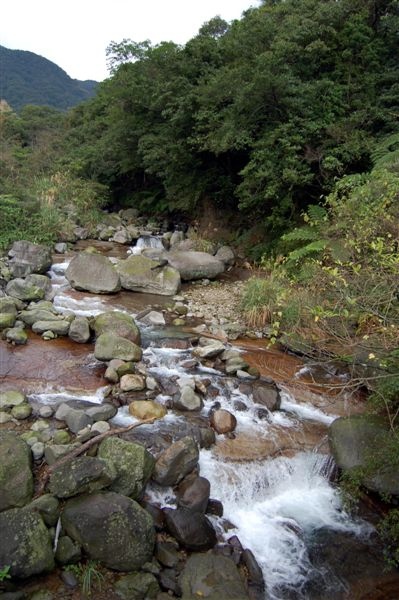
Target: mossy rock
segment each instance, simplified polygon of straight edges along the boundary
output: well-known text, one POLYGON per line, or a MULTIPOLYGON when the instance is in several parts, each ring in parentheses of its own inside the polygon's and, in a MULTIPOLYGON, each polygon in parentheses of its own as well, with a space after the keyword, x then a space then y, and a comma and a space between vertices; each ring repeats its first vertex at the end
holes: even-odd
POLYGON ((117 358, 126 361, 131 361, 136 362, 142 359, 142 349, 134 343, 127 339, 111 333, 102 333, 97 339, 95 344, 94 355, 98 360, 107 361, 117 358))
POLYGON ((31 469, 32 458, 30 448, 17 434, 10 432, 0 431, 0 454, 1 458, 0 465, 0 512, 15 507, 21 507, 30 502, 33 494, 33 477, 31 469))
POLYGON ((100 314, 95 318, 92 326, 97 337, 105 333, 110 333, 125 338, 138 345, 141 343, 140 335, 140 331, 136 324, 135 320, 128 314, 117 311, 111 311, 100 314))

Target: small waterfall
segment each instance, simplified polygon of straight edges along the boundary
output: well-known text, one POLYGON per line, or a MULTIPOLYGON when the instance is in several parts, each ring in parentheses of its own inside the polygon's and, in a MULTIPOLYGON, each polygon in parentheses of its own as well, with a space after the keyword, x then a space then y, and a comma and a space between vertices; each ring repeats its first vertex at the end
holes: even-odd
POLYGON ((157 236, 147 235, 143 235, 137 240, 136 245, 129 249, 129 253, 135 255, 141 254, 144 249, 149 248, 160 249, 164 249, 163 243, 161 238, 157 236))

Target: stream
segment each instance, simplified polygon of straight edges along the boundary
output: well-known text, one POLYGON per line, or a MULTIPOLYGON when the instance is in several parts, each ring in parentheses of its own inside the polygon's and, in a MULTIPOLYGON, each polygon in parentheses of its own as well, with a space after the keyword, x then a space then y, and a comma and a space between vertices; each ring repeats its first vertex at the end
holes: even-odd
MULTIPOLYGON (((335 466, 329 454, 326 436, 328 425, 338 416, 362 410, 361 401, 331 394, 321 395, 314 374, 297 358, 269 348, 261 341, 238 340, 235 344, 245 355, 249 363, 257 366, 263 375, 271 376, 281 386, 281 409, 267 414, 240 385, 240 381, 209 368, 198 367, 189 374, 209 381, 215 392, 205 402, 200 415, 205 418, 216 403, 235 415, 238 424, 233 438, 219 434, 212 449, 202 449, 200 455, 200 474, 211 482, 211 497, 223 501, 224 517, 210 517, 220 537, 226 540, 236 534, 244 547, 252 550, 262 570, 266 584, 265 600, 380 599, 399 599, 399 577, 396 571, 384 572, 380 548, 376 549, 374 528, 367 520, 351 516, 345 511, 338 489, 334 484, 335 466)), ((100 404, 106 382, 103 378, 104 366, 94 358, 92 344, 80 345, 62 338, 48 342, 31 333, 27 346, 12 347, 0 342, 0 377, 6 389, 18 387, 28 393, 31 402, 56 404, 75 397, 100 404)), ((53 265, 50 274, 55 293, 54 304, 59 312, 73 311, 77 315, 95 315, 108 310, 123 310, 134 316, 149 305, 165 306, 170 300, 164 297, 122 292, 113 296, 97 296, 71 290, 64 276, 69 259, 63 256, 53 265)), ((181 336, 180 332, 158 332, 142 327, 143 359, 149 373, 162 380, 186 376, 187 372, 181 364, 192 356, 190 348, 168 347, 167 339, 181 336)), ((173 490, 158 487, 153 483, 148 490, 148 497, 162 506, 176 506, 173 490)), ((135 422, 124 405, 113 419, 113 425, 126 425, 135 422)), ((178 427, 187 417, 170 411, 164 419, 167 425, 178 427)), ((156 399, 165 405, 170 398, 160 394, 156 399)), ((165 426, 156 423, 139 430, 165 426)))

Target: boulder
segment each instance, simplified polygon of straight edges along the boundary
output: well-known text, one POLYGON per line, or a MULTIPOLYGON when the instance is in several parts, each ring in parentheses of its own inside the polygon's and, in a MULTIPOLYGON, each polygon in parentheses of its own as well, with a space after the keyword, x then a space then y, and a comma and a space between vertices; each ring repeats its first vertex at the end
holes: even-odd
POLYGON ((84 409, 75 408, 71 406, 67 403, 61 403, 57 409, 55 416, 55 419, 65 421, 68 427, 73 433, 77 433, 88 425, 92 424, 94 419, 86 413, 84 409))
POLYGON ((57 320, 52 320, 36 321, 32 326, 32 330, 36 333, 41 334, 45 332, 50 331, 57 335, 67 335, 70 327, 70 322, 66 320, 61 319, 57 320))
POLYGON ((96 294, 107 293, 114 293, 120 290, 120 281, 119 276, 111 262, 107 257, 97 254, 89 254, 84 252, 77 255, 71 262, 66 270, 65 275, 72 287, 78 290, 88 291, 96 294))
POLYGON ((280 392, 278 388, 274 382, 266 381, 261 379, 253 384, 252 393, 254 402, 261 405, 266 407, 268 410, 272 411, 279 410, 281 401, 280 392))
POLYGON ((145 324, 155 326, 161 326, 165 325, 165 320, 164 316, 161 312, 152 310, 143 315, 140 319, 140 321, 145 324))
POLYGON ((111 464, 116 473, 116 477, 109 488, 113 491, 135 499, 140 498, 145 486, 151 475, 154 467, 155 461, 152 455, 142 445, 120 439, 116 437, 111 437, 101 442, 98 452, 98 457, 111 464))
POLYGON ((195 512, 186 508, 171 509, 167 508, 163 510, 167 527, 170 533, 174 536, 176 540, 186 548, 195 551, 202 551, 210 549, 214 547, 217 541, 216 533, 211 523, 207 517, 200 512, 195 512))
POLYGON ((140 335, 140 331, 136 324, 134 318, 127 314, 119 311, 111 311, 102 313, 95 318, 92 326, 97 337, 105 333, 110 333, 125 338, 138 345, 141 343, 140 335))
POLYGON ((32 273, 46 273, 52 264, 52 255, 51 248, 23 240, 21 241, 14 242, 8 254, 10 258, 9 265, 13 277, 25 277, 32 273))
POLYGON ((210 553, 202 553, 198 554, 192 554, 187 561, 185 566, 180 576, 179 581, 181 587, 184 600, 196 600, 200 597, 209 600, 220 600, 223 598, 231 600, 249 600, 249 596, 239 572, 233 560, 227 557, 210 553))
POLYGON ((160 419, 164 417, 167 413, 167 408, 155 401, 149 400, 138 400, 129 404, 129 413, 133 416, 140 420, 156 419, 160 419))
POLYGON ((142 359, 142 352, 139 346, 127 339, 111 333, 102 333, 97 339, 95 344, 94 355, 98 360, 105 361, 109 361, 116 358, 126 361, 132 361, 136 362, 142 359))
POLYGON ((83 456, 72 459, 52 472, 50 476, 49 487, 50 493, 59 498, 68 498, 75 495, 97 491, 109 486, 114 480, 116 476, 116 472, 111 464, 96 457, 83 456))
POLYGON ((237 419, 233 414, 228 411, 223 409, 213 410, 210 416, 210 421, 211 425, 215 430, 218 434, 224 434, 232 432, 236 427, 237 423, 237 419))
POLYGON ((3 315, 12 315, 13 319, 12 323, 14 323, 17 315, 17 309, 15 303, 13 299, 8 297, 3 297, 1 298, 0 299, 0 316, 3 315))
MULTIPOLYGON (((10 508, 21 507, 30 502, 33 494, 33 478, 31 468, 32 458, 29 446, 16 434, 12 432, 0 431, 0 511, 4 511, 10 508)), ((8 564, 7 562, 1 563, 0 564, 8 564)))
POLYGON ((132 237, 128 230, 126 228, 122 228, 116 231, 116 232, 110 240, 120 244, 130 244, 132 241, 132 237))
POLYGON ((84 317, 77 317, 71 322, 68 334, 69 338, 78 343, 87 343, 90 338, 90 329, 88 320, 84 317))
POLYGON ((197 445, 191 437, 187 436, 174 443, 161 453, 156 462, 153 476, 154 481, 163 486, 172 486, 178 483, 189 473, 195 468, 198 463, 199 457, 199 453, 197 445))
POLYGON ((60 514, 60 502, 56 498, 49 494, 45 494, 40 496, 31 502, 27 507, 29 510, 38 512, 43 519, 45 523, 48 527, 52 527, 56 525, 58 518, 60 514))
POLYGON ((200 252, 190 251, 184 252, 171 250, 166 256, 170 266, 176 269, 180 274, 181 279, 185 281, 200 279, 213 279, 224 272, 225 268, 223 263, 212 255, 205 252, 200 252))
POLYGON ((180 287, 180 276, 178 271, 170 266, 161 266, 161 263, 156 262, 142 255, 133 255, 124 260, 120 261, 117 266, 117 270, 121 280, 121 284, 123 288, 131 291, 170 296, 175 295, 180 287))
POLYGON ((141 391, 145 389, 146 385, 144 376, 139 374, 126 374, 121 377, 120 382, 120 386, 121 390, 125 392, 134 391, 141 391))
MULTIPOLYGON (((20 327, 15 327, 7 330, 5 337, 7 341, 15 345, 23 345, 27 343, 28 339, 28 335, 25 330, 20 327)), ((0 316, 0 330, 1 328, 1 314, 0 316)))
POLYGON ((86 496, 81 496, 67 501, 62 516, 62 525, 68 536, 80 544, 91 559, 101 561, 106 567, 120 571, 131 571, 140 569, 144 563, 151 560, 155 538, 155 532, 151 516, 138 504, 134 500, 113 492, 99 492, 86 496))
POLYGON ((199 339, 199 343, 197 347, 193 349, 192 354, 197 357, 205 359, 209 358, 213 358, 225 351, 225 345, 220 341, 215 339, 202 337, 199 339))
POLYGON ((210 483, 205 477, 196 477, 192 478, 188 477, 187 480, 183 480, 179 486, 177 496, 178 506, 187 508, 194 512, 200 512, 204 513, 206 512, 210 495, 210 483))
POLYGON ((92 418, 94 422, 103 421, 107 421, 115 416, 117 412, 117 408, 112 404, 105 402, 104 404, 91 406, 89 408, 85 409, 85 413, 91 418, 92 418))
POLYGON ((40 300, 44 298, 45 294, 44 290, 36 285, 29 282, 28 279, 16 278, 7 283, 6 290, 7 295, 18 299, 26 302, 40 300))
POLYGON ((7 408, 11 408, 23 404, 25 401, 25 395, 21 392, 17 390, 8 390, 0 393, 0 409, 7 408))
POLYGON ((346 472, 358 467, 365 471, 361 481, 367 488, 383 495, 399 495, 399 467, 392 464, 388 456, 384 466, 384 458, 380 449, 386 447, 389 439, 393 435, 388 425, 382 418, 368 415, 353 415, 355 416, 337 418, 330 426, 328 432, 330 448, 337 465, 346 472), (376 467, 376 461, 381 463, 376 467))
POLYGON ((58 541, 55 557, 57 562, 62 565, 66 564, 70 564, 78 562, 81 558, 81 550, 80 546, 73 541, 69 536, 61 536, 58 541))
POLYGON ((18 578, 25 578, 52 570, 54 566, 54 561, 50 535, 40 515, 25 509, 14 508, 0 513, 0 566, 10 566, 10 576, 18 578))
POLYGON ((51 310, 51 311, 46 308, 34 308, 32 309, 25 310, 20 313, 19 317, 23 322, 29 326, 32 326, 35 322, 40 321, 55 321, 58 315, 55 310, 51 310))
POLYGON ((136 573, 131 573, 122 577, 116 582, 114 587, 117 597, 123 600, 149 600, 158 598, 160 590, 157 580, 151 573, 141 572, 136 573))
POLYGON ((180 394, 177 397, 173 402, 173 407, 179 410, 188 411, 193 411, 202 409, 203 403, 201 397, 193 390, 191 386, 186 385, 182 387, 180 394))
POLYGON ((215 255, 215 258, 220 261, 226 266, 230 266, 234 264, 235 260, 235 256, 233 250, 228 246, 221 246, 217 251, 215 255))

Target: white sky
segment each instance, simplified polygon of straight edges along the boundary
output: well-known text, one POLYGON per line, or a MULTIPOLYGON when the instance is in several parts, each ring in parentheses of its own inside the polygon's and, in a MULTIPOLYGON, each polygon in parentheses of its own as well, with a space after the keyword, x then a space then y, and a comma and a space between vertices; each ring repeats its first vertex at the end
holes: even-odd
POLYGON ((28 50, 44 57, 54 62, 68 73, 71 77, 82 80, 88 79, 101 80, 107 77, 105 50, 111 41, 119 42, 126 37, 138 42, 149 38, 153 44, 163 41, 173 41, 179 44, 183 44, 196 34, 203 23, 218 15, 228 21, 238 18, 247 9, 260 3, 256 0, 55 0, 4 0, 1 4, 1 18, 0 45, 13 49, 28 50))

